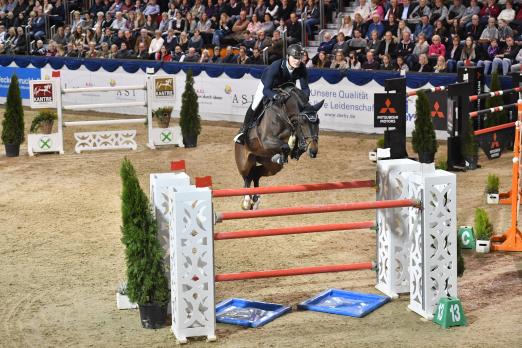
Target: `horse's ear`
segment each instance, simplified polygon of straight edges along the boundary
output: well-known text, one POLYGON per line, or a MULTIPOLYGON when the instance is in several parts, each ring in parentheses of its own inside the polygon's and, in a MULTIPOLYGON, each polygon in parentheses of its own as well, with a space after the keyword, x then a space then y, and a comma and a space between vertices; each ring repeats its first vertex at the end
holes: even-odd
POLYGON ((313 106, 313 107, 316 112, 320 110, 322 107, 325 101, 324 99, 318 103, 314 105, 313 106))

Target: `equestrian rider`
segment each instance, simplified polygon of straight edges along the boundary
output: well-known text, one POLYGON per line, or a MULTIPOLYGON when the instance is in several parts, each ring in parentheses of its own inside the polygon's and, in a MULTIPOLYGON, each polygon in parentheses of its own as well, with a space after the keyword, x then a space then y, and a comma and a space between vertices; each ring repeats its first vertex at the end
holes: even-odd
POLYGON ((251 105, 247 111, 242 125, 238 133, 234 139, 235 143, 244 144, 247 131, 250 124, 254 121, 262 103, 263 98, 268 98, 278 102, 283 102, 285 97, 275 92, 274 89, 288 82, 295 83, 298 79, 300 82, 301 89, 309 98, 310 92, 308 84, 308 76, 305 64, 301 62, 305 50, 298 44, 291 44, 287 50, 287 59, 279 59, 273 62, 263 73, 251 105))

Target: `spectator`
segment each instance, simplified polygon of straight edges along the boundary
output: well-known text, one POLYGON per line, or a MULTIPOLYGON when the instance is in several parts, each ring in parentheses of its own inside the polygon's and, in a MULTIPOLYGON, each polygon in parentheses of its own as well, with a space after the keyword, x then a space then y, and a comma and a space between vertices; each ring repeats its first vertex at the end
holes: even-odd
POLYGON ((247 52, 251 52, 253 49, 255 45, 256 41, 248 30, 246 30, 244 34, 244 38, 241 42, 241 45, 245 46, 247 50, 247 52))
POLYGON ((404 59, 402 56, 398 56, 396 60, 396 67, 397 71, 401 72, 401 75, 409 71, 409 68, 404 59))
POLYGON ((499 54, 493 59, 492 66, 492 73, 498 71, 498 67, 502 65, 502 74, 507 75, 510 70, 511 65, 515 62, 516 57, 520 48, 519 46, 515 45, 514 39, 511 37, 506 37, 506 48, 502 49, 500 54, 499 54))
POLYGON ((115 19, 113 21, 111 25, 111 28, 116 31, 126 29, 126 21, 127 21, 123 16, 122 12, 117 11, 115 15, 115 19))
POLYGON ((257 40, 254 46, 254 48, 258 48, 262 53, 263 50, 271 45, 271 39, 265 35, 264 31, 260 30, 257 34, 257 40))
POLYGON ((466 37, 469 37, 468 36, 472 37, 474 41, 478 41, 480 38, 484 30, 484 25, 480 24, 479 17, 478 15, 473 15, 471 21, 467 27, 466 28, 466 37))
POLYGON ((490 17, 488 20, 488 25, 483 31, 480 37, 479 42, 487 47, 487 46, 493 38, 494 39, 498 40, 499 38, 499 34, 498 30, 496 26, 496 21, 494 17, 490 17))
POLYGON ((381 40, 378 39, 378 35, 377 31, 372 31, 371 34, 371 39, 368 41, 367 46, 367 51, 371 51, 375 55, 373 56, 378 55, 378 51, 381 43, 381 40))
POLYGON ((268 55, 268 62, 269 64, 278 59, 281 59, 283 56, 283 40, 281 39, 280 32, 278 31, 274 31, 272 39, 272 43, 270 47, 269 47, 267 51, 268 55))
POLYGON ((180 45, 177 45, 175 48, 174 53, 172 56, 172 61, 181 62, 183 61, 184 57, 183 51, 180 45))
POLYGON ((140 35, 136 41, 135 47, 135 51, 138 51, 138 47, 140 43, 143 43, 146 50, 148 51, 151 41, 151 40, 146 29, 141 29, 140 31, 140 35))
MULTIPOLYGON (((114 2, 109 8, 107 12, 107 13, 111 15, 111 17, 114 16, 116 12, 121 11, 123 4, 121 1, 122 0, 115 0, 114 2)), ((112 45, 111 47, 111 53, 112 51, 112 45)))
POLYGON ((392 34, 393 33, 389 31, 385 33, 384 39, 381 43, 379 47, 378 54, 378 56, 381 60, 383 55, 388 55, 392 58, 395 58, 396 56, 397 45, 394 40, 392 34))
POLYGON ((65 33, 63 25, 62 27, 58 27, 56 32, 52 39, 54 41, 58 44, 63 45, 65 45, 67 40, 66 41, 65 33))
POLYGON ((265 13, 264 17, 264 21, 261 25, 261 30, 263 30, 267 35, 271 35, 275 29, 275 25, 273 21, 272 17, 269 13, 265 13))
POLYGON ((135 28, 132 30, 138 31, 145 26, 146 20, 146 19, 142 12, 137 12, 136 15, 134 22, 133 28, 135 28))
POLYGON ((418 62, 418 60, 421 54, 427 54, 429 50, 429 45, 426 41, 425 35, 421 33, 417 38, 417 42, 414 48, 412 53, 406 60, 408 64, 410 67, 414 67, 418 62))
POLYGON ((519 51, 515 59, 516 64, 512 65, 511 67, 511 71, 515 73, 519 73, 522 69, 521 70, 522 64, 522 50, 519 50, 519 51))
POLYGON ((480 17, 483 22, 488 22, 489 24, 489 19, 492 18, 496 19, 500 13, 500 9, 496 4, 496 0, 487 0, 487 4, 485 4, 479 14, 480 17))
POLYGON ((182 32, 186 31, 187 27, 186 26, 186 21, 183 17, 182 19, 182 15, 180 11, 177 11, 175 17, 175 18, 171 23, 171 28, 174 30, 175 34, 179 35, 182 32))
POLYGON ((36 13, 36 15, 30 22, 31 37, 35 39, 36 40, 45 40, 45 21, 39 9, 36 13))
POLYGON ((354 29, 353 34, 354 32, 354 37, 349 41, 349 45, 350 51, 354 51, 358 54, 363 54, 366 48, 367 44, 367 40, 361 37, 361 32, 358 30, 354 29))
POLYGON ((225 57, 223 57, 221 62, 227 64, 232 64, 236 63, 236 57, 233 53, 233 51, 232 46, 227 46, 226 49, 226 53, 225 57))
POLYGON ((269 2, 267 7, 266 9, 266 13, 268 13, 272 16, 271 17, 278 21, 280 13, 280 8, 278 4, 277 4, 275 0, 270 0, 267 2, 269 2))
MULTIPOLYGON (((342 32, 346 38, 351 38, 352 36, 353 26, 351 17, 348 15, 344 15, 342 23, 339 28, 339 33, 341 33, 342 32)), ((396 1, 398 0, 393 0, 396 1)))
POLYGON ((288 0, 282 0, 281 2, 280 11, 279 13, 281 21, 285 22, 289 21, 292 13, 293 13, 295 6, 295 2, 293 1, 289 2, 288 0))
POLYGON ((350 52, 349 55, 347 63, 347 68, 350 69, 359 70, 361 69, 361 65, 358 59, 357 58, 357 54, 354 52, 350 52))
POLYGON ((127 48, 130 50, 133 50, 134 46, 135 48, 136 40, 135 38, 129 30, 125 30, 127 31, 124 31, 124 36, 123 41, 127 44, 127 48))
POLYGON ((263 18, 266 11, 265 1, 263 0, 257 0, 257 5, 254 10, 254 12, 258 19, 263 18))
POLYGON ((395 18, 395 15, 392 13, 389 14, 388 19, 385 23, 384 26, 385 32, 388 31, 392 32, 397 32, 398 28, 398 23, 395 18))
POLYGON ((419 0, 419 1, 418 5, 417 5, 409 16, 407 22, 408 24, 412 24, 415 25, 420 23, 423 16, 427 16, 429 22, 429 18, 431 13, 429 6, 427 4, 427 0, 419 0))
POLYGON ((4 44, 8 37, 6 30, 4 25, 0 24, 0 43, 4 44))
POLYGON ((213 31, 212 26, 212 22, 208 17, 206 13, 204 12, 201 16, 196 28, 200 33, 203 39, 204 44, 210 44, 211 42, 213 31))
POLYGON ((214 32, 212 40, 212 44, 216 46, 220 46, 223 39, 230 34, 231 30, 231 24, 230 24, 228 15, 225 13, 221 13, 219 22, 218 27, 214 32))
POLYGON ((470 2, 470 6, 466 7, 466 8, 463 15, 460 20, 460 25, 467 28, 470 24, 473 17, 474 16, 479 14, 480 12, 480 8, 477 3, 477 0, 471 0, 470 2))
POLYGON ((131 0, 124 0, 124 2, 121 7, 120 10, 123 14, 126 14, 130 12, 135 10, 135 6, 133 4, 131 0))
POLYGON ((254 48, 253 51, 252 55, 249 60, 249 64, 260 65, 264 64, 263 59, 261 55, 261 51, 257 48, 254 48))
POLYGON ((301 18, 304 12, 305 5, 305 1, 303 0, 297 0, 296 3, 295 8, 295 12, 298 18, 301 18))
POLYGON ((243 46, 239 48, 239 54, 238 54, 236 63, 239 64, 249 64, 249 59, 247 54, 246 53, 246 48, 243 46))
POLYGON ((461 56, 461 52, 460 37, 458 36, 454 36, 451 43, 446 50, 447 67, 447 71, 451 73, 455 72, 456 70, 457 61, 459 61, 461 56))
POLYGON ((409 37, 411 37, 411 31, 409 27, 407 26, 405 21, 401 20, 398 24, 397 32, 396 35, 397 39, 399 42, 403 41, 404 35, 404 33, 408 33, 410 34, 409 37))
POLYGON ((512 37, 513 35, 513 30, 510 28, 505 20, 500 19, 501 20, 498 20, 499 27, 498 25, 499 41, 501 46, 505 46, 506 41, 507 37, 512 37))
POLYGON ((345 39, 345 36, 343 32, 339 32, 337 35, 337 41, 333 47, 332 51, 339 51, 339 50, 343 52, 343 55, 347 55, 349 51, 349 47, 348 43, 345 39))
POLYGON ((353 32, 356 30, 359 30, 361 34, 361 35, 363 38, 366 31, 365 28, 366 26, 360 13, 355 13, 353 22, 352 27, 353 27, 352 32, 353 36, 354 36, 353 32))
MULTIPOLYGON (((65 18, 65 9, 62 0, 56 0, 56 1, 50 14, 50 21, 51 25, 55 25, 59 27, 63 26, 65 18)), ((56 47, 56 52, 58 52, 58 47, 56 47)), ((93 16, 92 13, 91 16, 93 16)))
POLYGON ((462 5, 461 0, 453 0, 453 4, 449 7, 447 20, 446 21, 448 25, 452 26, 462 18, 465 12, 466 8, 462 5))
POLYGON ((318 54, 318 59, 317 59, 315 67, 320 68, 329 68, 329 67, 331 64, 328 58, 328 57, 324 51, 320 51, 318 54))
POLYGON ((457 67, 467 65, 473 65, 477 62, 479 57, 477 53, 477 49, 473 40, 471 37, 467 37, 465 41, 464 45, 461 50, 461 55, 460 59, 457 63, 457 67))
POLYGON ((369 22, 371 17, 370 7, 366 0, 359 0, 359 6, 355 7, 354 14, 358 14, 362 17, 363 23, 369 22))
POLYGON ((202 3, 201 0, 195 0, 195 2, 191 10, 190 11, 191 15, 195 18, 200 19, 201 17, 205 12, 205 7, 202 3))
MULTIPOLYGON (((79 57, 79 53, 75 46, 73 42, 69 42, 66 47, 65 54, 64 52, 64 57, 72 57, 77 58, 79 57)), ((117 50, 117 47, 116 48, 117 50)))
POLYGON ((85 52, 84 57, 87 58, 98 58, 99 54, 99 53, 96 49, 96 43, 91 41, 88 45, 89 49, 85 52))
POLYGON ((443 22, 445 22, 448 16, 448 9, 445 5, 443 1, 444 0, 435 0, 434 4, 431 10, 431 12, 430 23, 434 24, 436 22, 435 21, 439 20, 443 22))
POLYGON ((254 13, 252 16, 251 20, 247 26, 247 30, 251 32, 251 33, 255 33, 257 34, 261 29, 261 24, 258 20, 258 18, 256 14, 254 13))
POLYGON ((313 67, 313 63, 311 59, 310 59, 307 51, 306 50, 303 52, 303 56, 302 61, 304 65, 308 68, 309 68, 313 67))
POLYGON ((98 58, 105 58, 105 59, 109 58, 110 51, 109 46, 109 44, 105 42, 102 42, 100 46, 100 50, 98 53, 98 58))
POLYGON ((189 11, 186 15, 187 32, 190 34, 193 34, 195 29, 197 25, 197 21, 194 18, 190 12, 189 11))
POLYGON ((319 11, 318 7, 315 2, 315 0, 307 0, 307 5, 306 5, 304 10, 305 16, 305 24, 308 37, 311 38, 313 35, 313 28, 320 22, 319 19, 320 14, 319 11))
POLYGON ((156 31, 158 27, 157 22, 153 19, 151 15, 147 15, 149 16, 146 16, 146 20, 144 25, 143 28, 147 30, 150 35, 151 35, 156 31))
POLYGON ((201 59, 200 57, 199 63, 212 63, 209 52, 207 49, 204 49, 202 52, 201 59))
POLYGON ((120 48, 116 56, 117 59, 129 59, 133 58, 132 53, 132 51, 128 50, 127 46, 125 42, 121 42, 120 48))
POLYGON ((429 22, 429 18, 426 14, 421 17, 421 21, 418 25, 417 23, 416 29, 414 35, 414 37, 418 37, 421 33, 425 36, 426 40, 431 40, 433 33, 434 28, 433 27, 429 22))
POLYGON ((503 9, 500 13, 497 18, 500 23, 500 20, 504 20, 508 24, 514 20, 516 14, 514 9, 513 8, 512 0, 508 0, 505 5, 505 9, 503 9))
POLYGON ((384 20, 387 21, 389 20, 389 16, 392 15, 395 19, 399 19, 401 16, 403 8, 402 7, 398 0, 390 0, 390 2, 389 7, 385 15, 384 20))
POLYGON ((368 26, 367 35, 366 37, 369 41, 371 38, 371 33, 376 30, 378 38, 379 40, 382 36, 384 32, 384 26, 381 22, 380 20, 380 16, 376 13, 375 12, 372 16, 372 23, 368 26))
POLYGON ((337 41, 332 36, 330 32, 326 32, 324 35, 323 42, 321 42, 317 50, 318 52, 323 51, 327 54, 331 54, 333 48, 337 41))
POLYGON ((102 12, 98 12, 96 15, 96 20, 94 21, 93 28, 94 29, 98 28, 98 27, 103 29, 104 28, 103 25, 105 20, 104 13, 102 12))
POLYGON ((411 41, 409 32, 403 32, 403 39, 399 44, 397 48, 397 52, 396 54, 397 56, 401 56, 404 60, 407 60, 411 54, 412 54, 415 47, 415 44, 411 41))
POLYGON ((426 54, 421 54, 419 57, 418 67, 417 67, 416 71, 421 72, 433 72, 433 68, 429 65, 428 59, 426 54))
POLYGON ((148 50, 144 43, 143 42, 139 42, 141 43, 138 43, 136 52, 135 53, 135 58, 145 60, 149 58, 148 50))
POLYGON ((119 52, 118 46, 116 44, 112 44, 110 48, 110 52, 108 58, 111 59, 117 59, 117 56, 119 52))
POLYGON ((489 74, 492 62, 494 59, 499 53, 499 49, 498 42, 496 39, 492 39, 488 48, 487 47, 486 59, 484 59, 478 60, 477 65, 479 67, 484 67, 484 74, 489 74))
MULTIPOLYGON (((105 15, 104 21, 102 25, 103 29, 110 28, 112 24, 113 20, 113 19, 112 15, 108 12, 106 12, 105 15)), ((74 31, 72 27, 71 30, 72 31, 74 31)))
MULTIPOLYGON (((149 0, 143 12, 144 15, 147 16, 151 15, 149 16, 158 15, 160 12, 160 8, 158 4, 157 6, 156 0, 149 0)), ((117 1, 119 0, 115 0, 117 1)))
POLYGON ((57 48, 57 44, 53 41, 51 40, 48 45, 47 51, 45 55, 49 57, 56 56, 58 51, 57 48))
POLYGON ((93 19, 91 18, 89 13, 85 13, 84 16, 83 21, 80 22, 80 24, 84 30, 84 31, 89 30, 91 30, 93 26, 93 19))
POLYGON ((242 10, 239 14, 238 18, 232 27, 232 36, 236 41, 240 41, 244 36, 244 32, 248 29, 247 28, 249 21, 246 16, 246 12, 242 10))
POLYGON ((380 70, 386 70, 391 71, 395 70, 395 68, 392 63, 391 60, 391 58, 389 54, 386 54, 382 56, 382 62, 380 66, 380 70))
POLYGON ((192 47, 197 51, 195 52, 201 52, 201 51, 203 47, 203 41, 200 35, 199 29, 194 32, 194 34, 189 40, 188 46, 190 50, 191 46, 192 47))
POLYGON ((448 33, 444 24, 441 20, 436 20, 435 23, 434 27, 433 36, 438 35, 440 39, 443 44, 447 44, 448 40, 448 33))
POLYGON ((104 4, 105 3, 101 0, 95 0, 93 4, 91 6, 89 11, 92 17, 96 16, 99 13, 101 12, 102 14, 108 10, 104 4))
POLYGON ((444 56, 439 56, 437 59, 437 64, 434 66, 433 71, 436 73, 445 73, 447 72, 447 68, 446 63, 444 56))
POLYGON ((297 15, 295 13, 291 13, 290 16, 290 20, 287 27, 287 36, 288 44, 301 43, 302 37, 302 29, 300 24, 298 21, 297 15))
POLYGON ((374 58, 374 56, 372 52, 367 52, 366 55, 366 61, 361 65, 362 69, 369 70, 375 70, 379 69, 379 64, 374 58))
POLYGON ((330 67, 332 69, 347 69, 347 63, 346 61, 343 53, 342 50, 337 50, 334 55, 334 59, 331 64, 330 67))
POLYGON ((45 56, 47 52, 47 51, 44 46, 44 44, 42 40, 38 40, 36 43, 36 47, 34 49, 30 54, 32 55, 41 56, 45 56))
POLYGON ((155 54, 155 60, 160 61, 167 62, 171 62, 172 60, 172 55, 171 57, 170 51, 168 51, 165 45, 163 45, 160 50, 160 51, 155 54))
POLYGON ((179 36, 179 44, 184 53, 185 52, 188 50, 188 42, 189 44, 188 34, 185 32, 181 32, 179 36))
POLYGON ((171 20, 168 16, 168 13, 164 12, 161 15, 161 20, 158 26, 158 29, 164 34, 166 34, 169 28, 170 28, 171 20))
POLYGON ((438 58, 438 56, 442 56, 445 57, 446 53, 446 49, 444 45, 441 43, 441 39, 438 35, 434 35, 432 39, 432 43, 429 47, 429 49, 428 53, 430 58, 433 57, 438 58))
POLYGON ((412 5, 410 0, 403 0, 402 3, 402 12, 399 17, 396 18, 400 20, 407 22, 410 17, 415 9, 415 6, 412 5))
POLYGON ((81 18, 81 13, 78 11, 74 11, 73 14, 73 19, 71 25, 72 30, 73 32, 75 31, 77 26, 82 26, 83 18, 81 18))

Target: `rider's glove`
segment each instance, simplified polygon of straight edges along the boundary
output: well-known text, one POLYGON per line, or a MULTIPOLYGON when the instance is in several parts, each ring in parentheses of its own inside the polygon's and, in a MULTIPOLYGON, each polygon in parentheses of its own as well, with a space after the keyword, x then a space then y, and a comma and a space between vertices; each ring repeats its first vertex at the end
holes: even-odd
POLYGON ((281 103, 285 101, 285 99, 284 95, 280 94, 275 94, 273 98, 274 101, 278 103, 281 103))

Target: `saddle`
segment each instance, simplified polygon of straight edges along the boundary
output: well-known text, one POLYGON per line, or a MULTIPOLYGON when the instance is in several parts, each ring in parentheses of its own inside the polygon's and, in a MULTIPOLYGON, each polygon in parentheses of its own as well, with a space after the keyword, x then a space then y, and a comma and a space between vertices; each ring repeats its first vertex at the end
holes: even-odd
POLYGON ((254 111, 254 116, 252 119, 253 121, 248 125, 248 129, 251 129, 257 127, 261 121, 264 115, 266 110, 272 105, 272 101, 269 98, 263 97, 262 101, 254 111))

